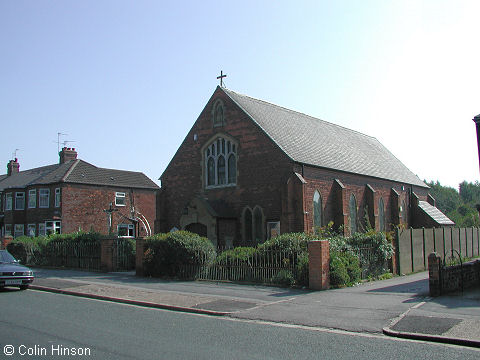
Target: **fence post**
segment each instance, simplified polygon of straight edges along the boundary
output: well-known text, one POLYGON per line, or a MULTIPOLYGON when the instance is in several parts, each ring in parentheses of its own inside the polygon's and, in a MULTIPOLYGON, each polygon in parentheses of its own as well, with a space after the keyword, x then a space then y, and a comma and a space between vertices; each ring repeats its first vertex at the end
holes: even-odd
POLYGON ((140 238, 136 238, 136 259, 135 264, 136 272, 136 276, 143 276, 144 274, 143 261, 145 241, 143 237, 138 237, 140 238))
POLYGON ((440 296, 442 291, 441 274, 441 260, 440 256, 436 253, 431 253, 428 257, 429 282, 430 296, 440 296))
POLYGON ((101 269, 102 271, 109 272, 113 271, 114 267, 113 260, 113 253, 114 239, 112 238, 108 238, 106 239, 102 239, 101 242, 101 269))
POLYGON ((329 289, 329 262, 330 258, 329 253, 329 240, 318 240, 316 241, 311 241, 308 243, 309 269, 309 288, 313 290, 322 290, 329 289))

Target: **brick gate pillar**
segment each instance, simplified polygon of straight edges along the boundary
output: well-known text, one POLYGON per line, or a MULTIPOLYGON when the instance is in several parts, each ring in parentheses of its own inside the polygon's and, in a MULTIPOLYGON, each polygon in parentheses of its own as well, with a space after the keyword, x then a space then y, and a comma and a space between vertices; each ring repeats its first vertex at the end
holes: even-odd
POLYGON ((430 296, 434 297, 436 296, 440 296, 442 292, 441 275, 441 270, 442 262, 440 257, 436 252, 429 254, 428 259, 429 281, 429 286, 430 296))
POLYGON ((324 290, 329 288, 329 262, 330 258, 329 253, 329 240, 320 240, 318 241, 312 241, 308 243, 309 263, 309 288, 313 290, 324 290))
POLYGON ((101 242, 101 270, 106 272, 110 272, 114 270, 114 262, 113 255, 114 239, 112 238, 108 238, 106 239, 102 239, 101 242))
POLYGON ((136 239, 136 260, 135 264, 136 268, 136 275, 139 276, 144 276, 143 261, 145 242, 144 238, 140 237, 136 239))

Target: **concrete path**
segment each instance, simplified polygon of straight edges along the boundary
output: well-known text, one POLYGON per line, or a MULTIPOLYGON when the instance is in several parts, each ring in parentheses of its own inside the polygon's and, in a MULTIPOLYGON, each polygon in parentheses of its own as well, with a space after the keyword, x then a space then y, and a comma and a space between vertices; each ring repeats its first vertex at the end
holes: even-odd
POLYGON ((382 333, 392 336, 425 340, 480 347, 480 289, 434 298, 428 297, 428 276, 427 272, 386 280, 367 283, 355 287, 315 292, 305 290, 223 283, 172 281, 138 277, 131 273, 96 273, 66 270, 34 269, 36 277, 32 289, 42 290, 151 307, 238 318, 334 329, 357 332, 382 333))

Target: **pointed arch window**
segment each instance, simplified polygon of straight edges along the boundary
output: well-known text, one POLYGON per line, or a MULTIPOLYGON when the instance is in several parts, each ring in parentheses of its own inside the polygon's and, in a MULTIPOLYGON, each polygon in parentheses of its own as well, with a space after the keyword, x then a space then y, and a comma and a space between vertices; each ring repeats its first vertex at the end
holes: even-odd
POLYGON ((265 219, 263 211, 261 207, 257 206, 252 211, 251 207, 246 206, 243 212, 243 219, 242 221, 244 237, 245 242, 250 242, 255 241, 255 243, 262 243, 265 239, 265 219))
POLYGON ((257 243, 262 243, 264 239, 264 233, 263 228, 264 230, 263 221, 263 213, 261 209, 262 208, 256 207, 254 210, 254 238, 257 243))
POLYGON ((402 203, 401 213, 403 224, 407 224, 408 222, 407 209, 405 200, 403 200, 402 203))
POLYGON ((357 223, 357 206, 355 196, 352 194, 350 197, 349 204, 350 220, 350 224, 351 234, 355 234, 358 230, 357 223))
POLYGON ((232 141, 222 137, 217 137, 205 150, 204 156, 205 160, 205 177, 207 187, 229 186, 236 185, 237 173, 237 145, 232 141))
POLYGON ((225 112, 224 105, 221 99, 217 99, 214 104, 212 108, 213 127, 222 126, 226 125, 225 124, 225 118, 224 116, 225 112))
POLYGON ((250 208, 246 208, 244 211, 244 236, 246 241, 252 241, 253 229, 253 219, 252 212, 250 208))
POLYGON ((380 232, 384 232, 386 230, 385 227, 385 208, 383 198, 381 198, 380 197, 378 206, 379 220, 379 230, 380 232))
POLYGON ((318 191, 315 191, 313 198, 313 224, 314 228, 323 226, 322 225, 322 200, 320 195, 318 191))

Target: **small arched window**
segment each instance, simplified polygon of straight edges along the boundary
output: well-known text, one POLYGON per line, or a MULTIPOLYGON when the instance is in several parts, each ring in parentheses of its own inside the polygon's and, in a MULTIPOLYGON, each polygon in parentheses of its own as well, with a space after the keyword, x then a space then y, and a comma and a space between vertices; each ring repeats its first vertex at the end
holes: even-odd
POLYGON ((350 224, 351 234, 355 234, 358 230, 357 225, 357 208, 355 196, 352 194, 350 197, 349 204, 350 220, 350 224))
POLYGON ((385 230, 385 210, 383 198, 381 198, 380 197, 378 206, 379 222, 379 230, 380 232, 384 232, 385 230))
POLYGON ((403 199, 402 204, 401 214, 403 223, 404 224, 406 225, 408 222, 408 220, 406 203, 403 199))
POLYGON ((244 210, 244 236, 246 241, 252 241, 253 229, 253 221, 252 212, 249 207, 244 210))
POLYGON ((205 178, 207 187, 210 186, 230 186, 236 184, 237 174, 237 168, 236 164, 237 160, 237 147, 235 143, 222 137, 218 137, 206 148, 204 153, 205 161, 205 178))
POLYGON ((254 234, 254 238, 257 243, 259 243, 263 242, 264 238, 263 231, 264 226, 263 225, 263 214, 260 208, 256 207, 254 211, 254 229, 255 233, 254 234))
POLYGON ((314 228, 323 226, 322 225, 322 200, 320 195, 318 191, 315 191, 313 198, 313 224, 314 228))
POLYGON ((213 127, 222 126, 225 124, 225 120, 224 115, 225 114, 224 107, 222 100, 218 99, 214 103, 212 111, 213 123, 213 127))

